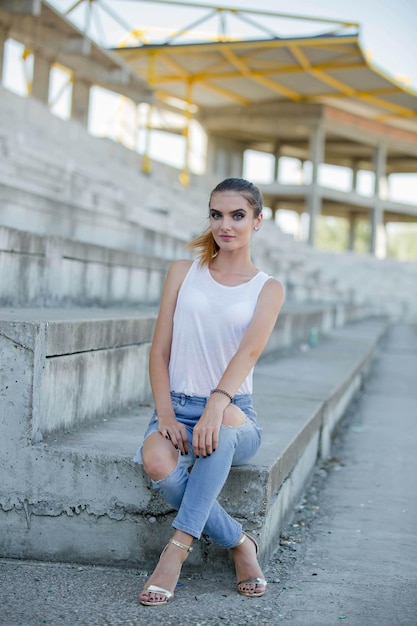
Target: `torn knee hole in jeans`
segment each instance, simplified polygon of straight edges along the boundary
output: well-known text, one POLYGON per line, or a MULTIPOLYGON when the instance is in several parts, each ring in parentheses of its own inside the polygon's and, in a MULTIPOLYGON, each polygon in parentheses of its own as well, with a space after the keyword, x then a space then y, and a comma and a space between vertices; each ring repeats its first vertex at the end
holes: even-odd
POLYGON ((225 428, 230 429, 239 428, 246 424, 248 420, 248 418, 244 411, 239 407, 235 405, 231 404, 225 410, 223 417, 222 426, 225 428))
POLYGON ((224 423, 224 422, 220 425, 224 428, 229 429, 239 428, 243 426, 247 423, 248 419, 245 415, 245 417, 244 420, 240 423, 236 424, 232 424, 224 423))
POLYGON ((177 463, 174 468, 167 473, 163 477, 156 479, 151 478, 154 484, 157 485, 163 482, 167 482, 177 473, 181 474, 183 471, 187 473, 191 472, 192 463, 188 462, 185 466, 185 464, 181 463, 181 458, 179 454, 177 463))
POLYGON ((157 484, 158 483, 164 482, 168 480, 177 469, 178 467, 178 465, 170 471, 165 475, 160 478, 152 478, 152 475, 151 477, 152 481, 157 484))

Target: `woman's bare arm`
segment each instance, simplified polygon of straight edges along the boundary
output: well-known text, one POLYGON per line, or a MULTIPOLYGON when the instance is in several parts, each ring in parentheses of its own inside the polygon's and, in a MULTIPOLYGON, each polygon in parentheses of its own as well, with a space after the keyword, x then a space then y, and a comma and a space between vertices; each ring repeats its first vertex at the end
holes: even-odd
POLYGON ((159 423, 159 431, 164 435, 169 435, 174 446, 178 446, 181 451, 186 453, 188 448, 188 441, 184 427, 177 422, 171 401, 168 369, 169 365, 173 327, 173 319, 179 290, 192 261, 175 261, 170 267, 165 282, 161 299, 159 312, 155 327, 153 339, 149 357, 149 372, 152 391, 159 423))
MULTIPOLYGON (((229 363, 223 375, 218 383, 217 387, 226 391, 233 397, 259 358, 266 345, 274 327, 285 297, 284 289, 281 283, 275 279, 269 279, 265 284, 259 296, 253 319, 244 335, 237 351, 229 363)), ((223 413, 229 402, 227 396, 217 393, 211 396, 201 417, 194 429, 193 442, 193 447, 197 455, 201 454, 205 456, 216 449, 218 441, 218 436, 223 417, 223 413)))

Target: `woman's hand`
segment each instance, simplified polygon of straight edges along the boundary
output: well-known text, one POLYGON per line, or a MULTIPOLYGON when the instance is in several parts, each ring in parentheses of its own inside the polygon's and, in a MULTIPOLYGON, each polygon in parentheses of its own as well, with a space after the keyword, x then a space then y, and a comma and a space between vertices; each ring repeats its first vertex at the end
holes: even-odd
POLYGON ((192 443, 194 452, 197 457, 203 456, 204 457, 211 455, 217 448, 220 428, 222 423, 224 410, 227 405, 227 401, 219 395, 219 398, 213 394, 208 401, 203 413, 193 430, 193 438, 192 443))
POLYGON ((167 418, 163 418, 158 415, 158 429, 162 436, 169 440, 173 446, 183 454, 188 454, 188 438, 185 425, 178 422, 175 417, 167 418))

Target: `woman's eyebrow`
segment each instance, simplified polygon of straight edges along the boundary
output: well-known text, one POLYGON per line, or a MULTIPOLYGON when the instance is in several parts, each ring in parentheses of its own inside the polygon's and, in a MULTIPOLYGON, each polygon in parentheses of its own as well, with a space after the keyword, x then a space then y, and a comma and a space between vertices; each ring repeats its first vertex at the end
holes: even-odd
MULTIPOLYGON (((236 209, 230 212, 233 215, 239 212, 244 212, 246 215, 247 210, 243 208, 238 208, 240 209, 236 209)), ((222 214, 222 211, 210 207, 210 211, 213 211, 217 213, 222 214)))

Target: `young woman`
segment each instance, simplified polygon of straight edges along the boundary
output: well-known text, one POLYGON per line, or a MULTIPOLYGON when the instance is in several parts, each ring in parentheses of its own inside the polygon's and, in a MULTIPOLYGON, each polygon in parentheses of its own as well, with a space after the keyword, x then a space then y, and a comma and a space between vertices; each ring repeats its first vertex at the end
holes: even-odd
POLYGON ((232 550, 240 594, 251 597, 263 596, 267 585, 257 560, 258 547, 254 538, 242 531, 242 526, 225 511, 217 500, 232 466, 244 464, 257 452, 261 441, 261 429, 257 424, 251 398, 253 368, 268 341, 284 299, 284 291, 280 282, 254 267, 250 254, 250 243, 253 232, 258 230, 262 222, 262 197, 257 187, 246 180, 231 178, 223 181, 211 193, 209 204, 209 228, 188 245, 197 252, 198 260, 175 261, 170 267, 164 287, 150 355, 150 379, 156 409, 146 432, 143 444, 134 460, 142 464, 153 485, 177 512, 173 525, 175 532, 162 553, 157 566, 139 597, 140 603, 150 606, 165 605, 172 597, 184 561, 190 551, 193 539, 199 539, 203 531, 225 548, 232 550))

